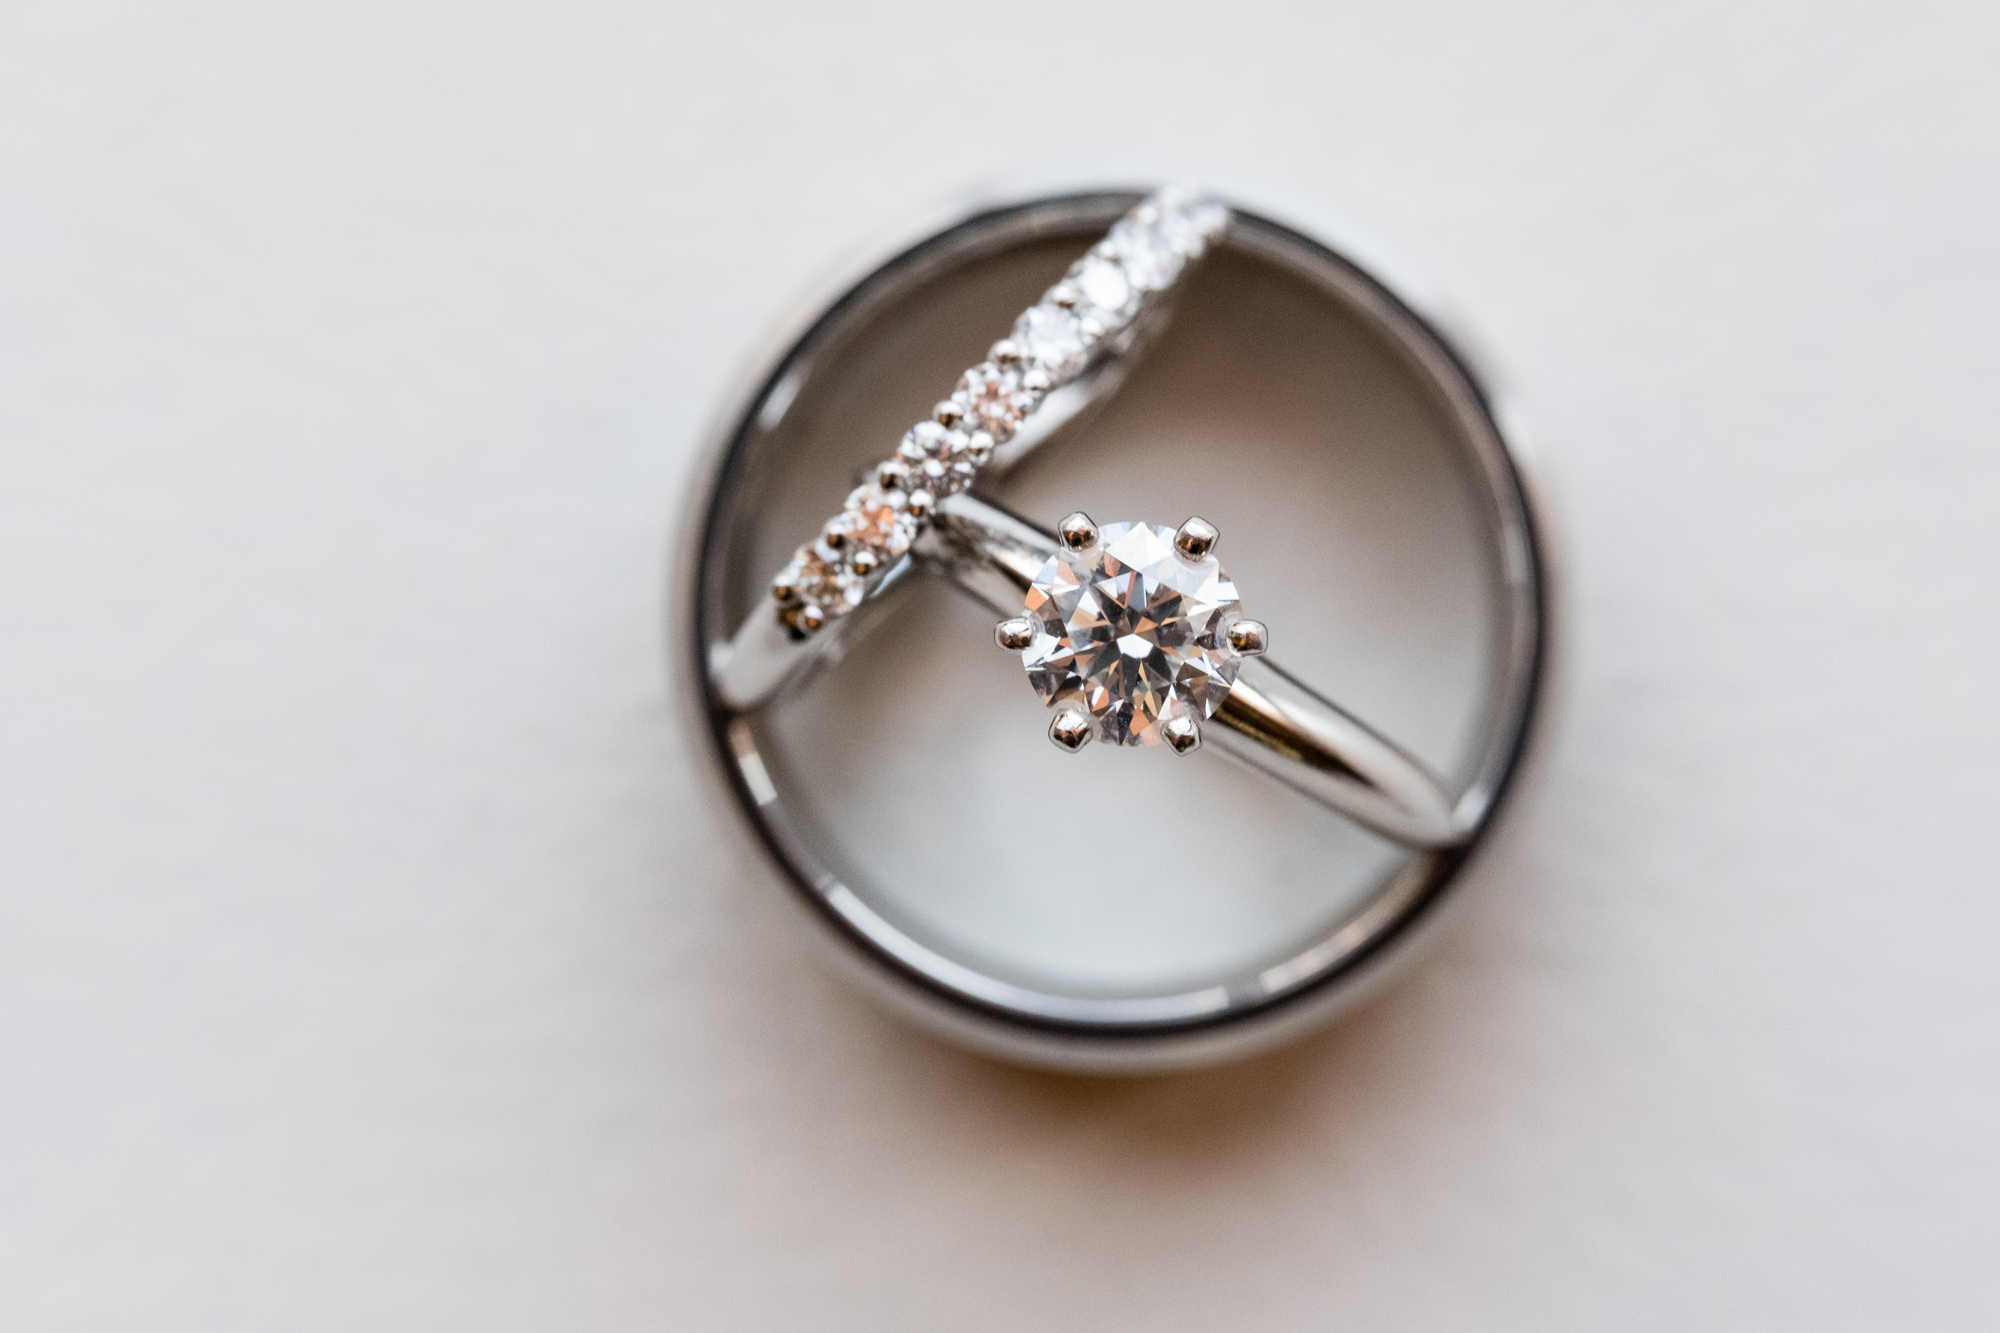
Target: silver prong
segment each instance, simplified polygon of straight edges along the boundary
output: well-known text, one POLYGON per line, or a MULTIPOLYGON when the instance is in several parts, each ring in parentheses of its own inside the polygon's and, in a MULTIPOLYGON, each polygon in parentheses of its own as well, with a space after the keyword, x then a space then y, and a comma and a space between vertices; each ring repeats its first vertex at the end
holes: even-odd
POLYGON ((1205 559, 1218 541, 1219 533, 1213 526, 1198 516, 1192 516, 1176 530, 1175 547, 1186 557, 1193 560, 1205 559))
POLYGON ((817 632, 825 624, 825 615, 818 606, 809 603, 797 609, 795 620, 797 627, 806 634, 817 632))
POLYGON ((849 544, 851 535, 846 515, 839 515, 827 521, 822 530, 821 541, 830 551, 837 552, 843 551, 849 544))
POLYGON ((1050 740, 1067 753, 1078 753, 1091 739, 1089 717, 1081 711, 1073 708, 1064 708, 1054 718, 1049 729, 1050 740))
POLYGON ((1079 303, 1080 293, 1074 285, 1066 281, 1056 285, 1047 294, 1049 301, 1064 309, 1072 309, 1079 303))
POLYGON ((1267 629, 1263 622, 1252 619, 1239 619, 1231 624, 1227 633, 1228 646, 1243 656, 1254 656, 1264 652, 1268 644, 1267 629))
POLYGON ((921 519, 927 515, 934 509, 936 501, 932 493, 920 488, 908 493, 905 503, 905 508, 913 517, 921 519))
POLYGON ((1000 621, 996 627, 996 643, 1000 648, 1011 651, 1025 650, 1032 645, 1034 637, 1034 623, 1024 616, 1000 621))
POLYGON ((1087 514, 1079 511, 1071 514, 1062 520, 1057 529, 1058 537, 1066 547, 1073 551, 1085 551, 1096 543, 1098 536, 1097 527, 1087 514))
POLYGON ((991 346, 988 357, 995 363, 1004 367, 1012 367, 1017 365, 1024 359, 1020 346, 1010 339, 1002 339, 991 346))
POLYGON ((1202 740, 1199 723, 1191 715, 1182 714, 1167 721, 1161 729, 1164 737, 1171 749, 1178 755, 1190 754, 1201 746, 1202 740))
POLYGON ((773 580, 770 586, 770 591, 774 600, 782 606, 797 600, 799 593, 798 583, 802 573, 798 562, 794 560, 785 567, 773 580))
POLYGON ((864 547, 854 551, 849 558, 848 565, 853 573, 864 578, 873 573, 879 566, 880 561, 876 552, 864 547))
POLYGON ((901 490, 907 480, 909 473, 908 465, 897 459, 892 458, 877 465, 875 472, 875 480, 884 490, 901 490))
POLYGON ((1053 386, 1053 381, 1046 370, 1038 366, 1033 366, 1022 372, 1019 379, 1020 386, 1023 391, 1036 395, 1046 394, 1053 386))
POLYGON ((933 410, 933 420, 949 429, 957 426, 965 419, 966 411, 963 404, 952 399, 946 399, 937 403, 933 410))

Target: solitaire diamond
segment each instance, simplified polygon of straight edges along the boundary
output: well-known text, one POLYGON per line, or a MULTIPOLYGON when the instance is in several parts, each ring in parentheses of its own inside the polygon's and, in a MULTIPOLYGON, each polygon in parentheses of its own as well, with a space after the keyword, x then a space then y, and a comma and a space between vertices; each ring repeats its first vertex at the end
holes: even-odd
MULTIPOLYGON (((1183 750, 1198 732, 1172 726, 1178 718, 1212 718, 1230 692, 1241 664, 1241 653, 1231 646, 1230 629, 1242 620, 1237 591, 1212 554, 1196 560, 1185 554, 1172 527, 1120 522, 1093 528, 1080 514, 1064 524, 1064 539, 1082 546, 1060 550, 1045 562, 1026 596, 1020 636, 1033 635, 1021 656, 1032 685, 1060 715, 1080 709, 1098 738, 1118 745, 1169 744, 1183 750)), ((1002 646, 1008 646, 1007 625, 1002 625, 1002 646)))

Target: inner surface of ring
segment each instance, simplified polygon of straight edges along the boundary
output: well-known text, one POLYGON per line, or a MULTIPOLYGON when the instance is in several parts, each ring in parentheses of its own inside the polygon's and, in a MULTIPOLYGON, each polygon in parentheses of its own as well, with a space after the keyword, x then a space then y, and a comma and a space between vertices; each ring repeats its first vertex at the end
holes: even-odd
MULTIPOLYGON (((1352 914, 1410 855, 1220 755, 1096 748, 1065 757, 1046 741, 1047 717, 1012 656, 993 650, 991 614, 942 582, 918 577, 846 659, 755 717, 763 765, 800 838, 875 914, 935 953, 1011 985, 1081 997, 1142 997, 1226 984, 1287 958, 1352 914)), ((1361 313, 1267 261, 1225 246, 1191 280, 1172 325, 1101 414, 1068 430, 994 491, 1011 506, 1048 524, 1072 509, 1173 525, 1198 512, 1222 531, 1218 554, 1255 601, 1286 666, 1459 784, 1477 762, 1497 658, 1496 557, 1478 482, 1435 392, 1361 313)), ((776 425, 761 438, 728 509, 755 518, 726 556, 732 626, 761 592, 763 580, 851 483, 1089 242, 1085 237, 1034 243, 930 274, 918 289, 872 312, 833 353, 818 359, 776 425)))

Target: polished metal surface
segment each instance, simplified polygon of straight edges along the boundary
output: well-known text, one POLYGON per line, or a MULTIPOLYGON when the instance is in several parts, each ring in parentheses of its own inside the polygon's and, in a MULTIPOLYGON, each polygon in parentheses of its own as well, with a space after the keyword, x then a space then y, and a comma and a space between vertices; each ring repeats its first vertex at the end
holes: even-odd
MULTIPOLYGON (((805 645, 757 641, 748 631, 772 619, 751 615, 731 591, 732 562, 759 518, 737 500, 763 440, 822 355, 863 332, 884 305, 977 259, 1056 236, 1087 243, 1139 196, 1129 191, 1052 197, 978 214, 904 251, 859 281, 781 355, 726 431, 700 508, 685 642, 699 711, 733 802, 833 946, 832 957, 889 1003, 953 1037, 1023 1060, 1087 1069, 1149 1069, 1218 1058, 1295 1032, 1337 1010, 1427 915, 1486 832, 1518 769, 1536 711, 1546 652, 1547 579, 1535 517, 1517 460, 1487 393, 1457 352, 1412 305, 1338 252, 1273 220, 1238 210, 1224 247, 1253 255, 1351 311, 1394 348, 1445 419, 1479 490, 1484 537, 1493 554, 1497 648, 1475 761, 1448 786, 1411 757, 1266 658, 1246 660, 1235 689, 1200 737, 1301 793, 1413 848, 1354 910, 1274 963, 1194 989, 1142 995, 1066 994, 1008 980, 900 928, 830 869, 805 823, 794 817, 760 750, 758 711, 779 687, 832 663, 869 628, 871 605, 862 606, 805 645)), ((932 529, 882 583, 941 574, 1005 614, 1018 614, 1020 591, 1057 538, 986 498, 958 495, 940 504, 932 529)), ((1070 419, 1080 420, 1126 370, 1116 362, 1088 386, 1070 419)), ((1042 444, 1060 423, 1046 406, 1042 444)))

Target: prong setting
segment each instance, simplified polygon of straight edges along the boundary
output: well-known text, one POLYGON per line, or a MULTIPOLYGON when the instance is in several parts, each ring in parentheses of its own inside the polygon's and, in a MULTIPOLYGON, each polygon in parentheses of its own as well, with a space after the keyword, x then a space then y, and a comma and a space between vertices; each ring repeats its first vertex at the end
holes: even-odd
POLYGON ((1051 740, 1059 749, 1072 754, 1081 751, 1091 738, 1091 723, 1088 715, 1081 710, 1071 707, 1065 707, 1059 711, 1051 722, 1048 734, 1051 740))
MULTIPOLYGON (((1245 617, 1234 584, 1215 559, 1190 560, 1177 546, 1174 527, 1126 521, 1099 524, 1079 511, 1057 525, 1055 549, 1027 585, 1021 619, 1032 622, 1033 639, 1020 655, 1031 686, 1052 710, 1081 710, 1087 715, 1092 736, 1110 745, 1163 747, 1184 755, 1202 746, 1206 720, 1216 716, 1235 685, 1244 659, 1229 643, 1230 628, 1245 617)), ((1237 640, 1254 645, 1262 631, 1258 625, 1237 640)), ((997 641, 1012 648, 1005 635, 1013 626, 1001 625, 997 641)), ((1212 542, 1211 532, 1194 529, 1196 538, 1212 542)))
POLYGON ((1098 541, 1098 527, 1083 511, 1077 511, 1064 518, 1057 526, 1058 538, 1069 551, 1078 552, 1087 550, 1098 541))
POLYGON ((1161 732, 1168 746, 1178 755, 1187 755, 1201 747, 1202 739, 1199 722, 1190 714, 1184 713, 1164 723, 1161 732))
POLYGON ((995 633, 996 643, 1001 649, 1011 651, 1023 651, 1030 647, 1034 640, 1034 623, 1026 617, 1016 617, 998 622, 995 633))
POLYGON ((1219 539, 1219 532, 1214 526, 1198 516, 1191 516, 1177 529, 1174 545, 1183 556, 1191 560, 1202 560, 1208 557, 1219 539))
POLYGON ((1258 620, 1243 618, 1230 623, 1226 637, 1231 649, 1243 656, 1255 656, 1264 653, 1268 645, 1268 632, 1264 623, 1258 620))

